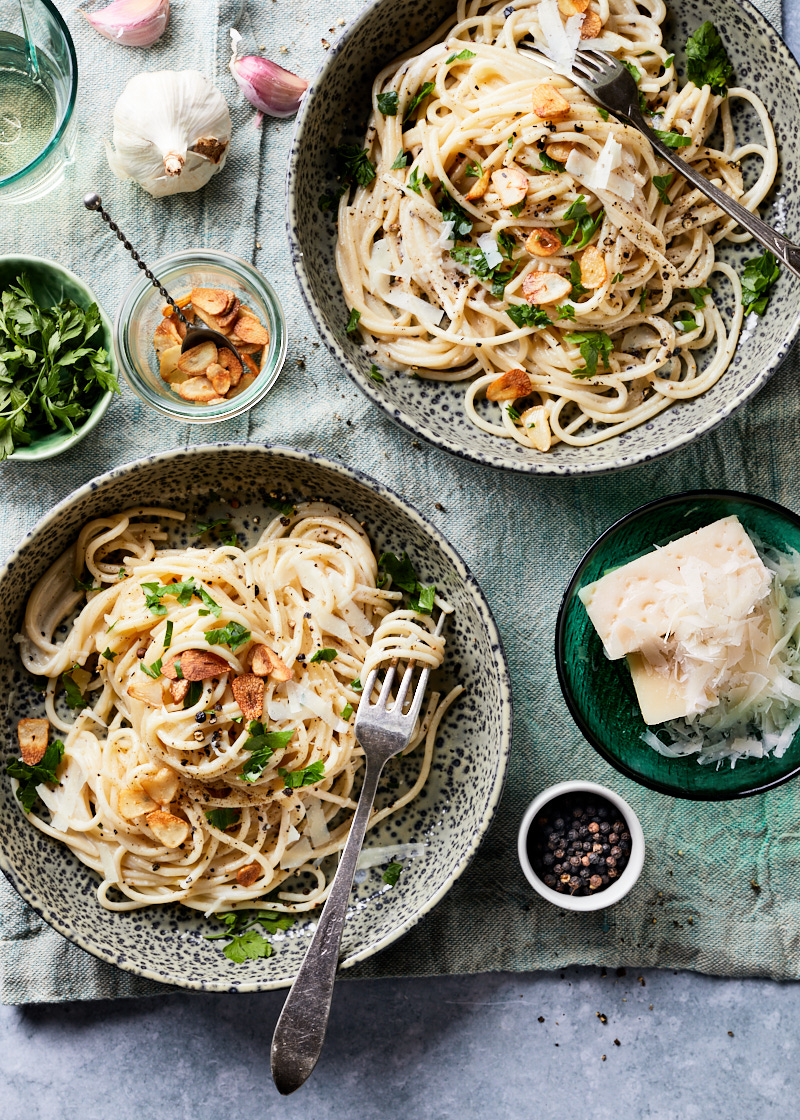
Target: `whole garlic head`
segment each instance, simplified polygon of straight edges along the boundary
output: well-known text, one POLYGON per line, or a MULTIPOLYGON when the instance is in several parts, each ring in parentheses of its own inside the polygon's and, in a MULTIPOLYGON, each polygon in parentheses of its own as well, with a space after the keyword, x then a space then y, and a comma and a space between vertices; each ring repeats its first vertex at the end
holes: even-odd
POLYGON ((109 165, 119 179, 133 179, 149 193, 157 197, 197 190, 224 166, 231 137, 231 119, 224 97, 208 79, 197 70, 149 72, 137 75, 128 82, 115 107, 113 140, 116 151, 105 141, 109 165))

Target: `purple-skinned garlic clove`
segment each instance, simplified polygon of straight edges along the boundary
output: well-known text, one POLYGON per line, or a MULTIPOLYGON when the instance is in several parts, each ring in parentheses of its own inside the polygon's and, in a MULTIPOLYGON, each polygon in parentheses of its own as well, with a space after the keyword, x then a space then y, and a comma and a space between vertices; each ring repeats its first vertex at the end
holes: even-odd
POLYGON ((169 0, 115 0, 100 12, 82 13, 90 24, 102 35, 110 40, 124 45, 145 47, 154 44, 165 31, 169 21, 170 7, 169 0))
POLYGON ((307 88, 308 82, 268 59, 257 56, 238 58, 237 53, 241 37, 237 30, 231 29, 231 38, 233 51, 230 63, 231 73, 248 101, 259 113, 281 118, 290 117, 296 113, 307 88))

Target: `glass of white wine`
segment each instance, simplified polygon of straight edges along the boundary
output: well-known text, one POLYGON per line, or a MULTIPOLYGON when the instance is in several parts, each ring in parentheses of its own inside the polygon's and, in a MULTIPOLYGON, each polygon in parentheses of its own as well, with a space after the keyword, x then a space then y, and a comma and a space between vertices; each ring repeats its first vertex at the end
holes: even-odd
POLYGON ((0 0, 0 203, 25 203, 38 200, 62 182, 67 169, 74 159, 77 125, 74 113, 77 91, 77 63, 74 45, 64 21, 51 0, 0 0))

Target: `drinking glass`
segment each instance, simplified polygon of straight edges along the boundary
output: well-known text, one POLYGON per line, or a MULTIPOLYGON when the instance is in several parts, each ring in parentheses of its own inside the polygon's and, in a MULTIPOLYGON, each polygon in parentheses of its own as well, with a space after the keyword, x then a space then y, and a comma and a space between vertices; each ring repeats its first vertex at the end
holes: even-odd
POLYGON ((38 200, 62 182, 67 168, 74 159, 77 125, 74 112, 77 90, 77 61, 73 43, 63 19, 50 0, 0 0, 0 203, 25 203, 38 200))

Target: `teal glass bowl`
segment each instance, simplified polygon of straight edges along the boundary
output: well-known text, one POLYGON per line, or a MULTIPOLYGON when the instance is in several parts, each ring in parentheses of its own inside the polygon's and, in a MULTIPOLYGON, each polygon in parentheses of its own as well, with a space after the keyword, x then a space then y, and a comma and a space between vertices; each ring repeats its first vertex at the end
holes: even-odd
MULTIPOLYGON (((76 275, 56 262, 45 258, 22 255, 0 256, 0 292, 24 273, 29 277, 35 299, 43 306, 53 306, 68 297, 85 310, 94 302, 98 305, 101 323, 99 331, 92 339, 104 347, 109 355, 113 374, 119 377, 114 355, 112 325, 91 289, 76 275)), ((71 431, 64 425, 52 431, 46 429, 29 445, 16 448, 8 458, 15 460, 44 460, 60 454, 75 446, 97 426, 107 410, 115 393, 108 391, 100 394, 83 424, 71 431)))
POLYGON ((635 510, 610 527, 588 550, 566 589, 558 615, 556 631, 556 663, 559 682, 570 713, 587 741, 614 767, 629 778, 661 793, 692 800, 723 800, 745 797, 772 789, 800 773, 800 730, 782 758, 740 759, 732 770, 729 763, 699 765, 695 756, 674 759, 663 756, 644 743, 640 737, 645 730, 626 660, 612 661, 607 658, 601 642, 578 595, 580 589, 601 577, 604 573, 721 518, 736 514, 747 532, 752 531, 767 545, 780 550, 800 549, 800 516, 768 499, 736 492, 702 489, 660 499, 635 510))

